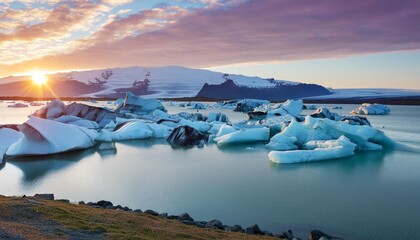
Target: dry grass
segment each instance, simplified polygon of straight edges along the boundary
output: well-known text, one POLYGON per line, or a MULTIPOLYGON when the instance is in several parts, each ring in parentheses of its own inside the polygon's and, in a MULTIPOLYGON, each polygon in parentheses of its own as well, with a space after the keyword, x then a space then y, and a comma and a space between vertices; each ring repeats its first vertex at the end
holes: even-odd
POLYGON ((247 235, 239 233, 230 233, 219 230, 200 228, 183 224, 176 220, 169 220, 149 215, 115 210, 110 210, 95 208, 84 205, 71 204, 55 201, 48 201, 28 198, 6 197, 0 197, 0 239, 2 232, 15 236, 30 239, 41 239, 84 238, 96 239, 100 238, 111 239, 274 239, 269 237, 261 236, 247 235))

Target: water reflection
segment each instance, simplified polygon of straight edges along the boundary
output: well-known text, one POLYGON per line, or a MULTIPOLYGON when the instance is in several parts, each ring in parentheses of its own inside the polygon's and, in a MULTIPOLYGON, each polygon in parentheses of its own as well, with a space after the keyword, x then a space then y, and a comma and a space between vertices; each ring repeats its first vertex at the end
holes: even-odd
POLYGON ((115 156, 117 153, 116 143, 114 142, 102 142, 97 144, 97 151, 101 158, 102 159, 103 159, 115 156))
POLYGON ((62 170, 78 162, 84 158, 93 154, 97 151, 97 147, 93 147, 85 150, 78 150, 60 154, 37 156, 17 157, 11 158, 7 160, 7 164, 13 165, 17 167, 22 171, 23 175, 22 180, 24 184, 30 186, 34 184, 42 179, 49 174, 62 170))

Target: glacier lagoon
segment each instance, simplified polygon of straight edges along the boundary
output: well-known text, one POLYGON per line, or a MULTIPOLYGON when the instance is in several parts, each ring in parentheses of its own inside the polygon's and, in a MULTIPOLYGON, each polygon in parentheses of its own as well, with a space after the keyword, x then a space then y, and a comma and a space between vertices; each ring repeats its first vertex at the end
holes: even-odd
MULTIPOLYGON (((210 144, 202 148, 174 149, 164 140, 136 140, 116 143, 116 151, 100 151, 96 148, 63 154, 25 158, 16 158, 7 162, 0 170, 0 195, 19 195, 52 192, 58 197, 72 200, 96 201, 104 199, 133 208, 148 209, 175 214, 187 212, 197 220, 220 219, 224 224, 248 226, 257 222, 262 229, 276 232, 292 229, 297 236, 305 238, 308 231, 315 228, 346 239, 396 239, 401 238, 420 239, 420 194, 418 190, 420 186, 420 152, 408 151, 358 152, 353 157, 322 162, 287 165, 276 164, 269 161, 267 155, 269 151, 263 144, 253 144, 225 147, 210 144)), ((367 116, 374 127, 383 130, 388 136, 401 143, 416 148, 420 148, 420 106, 391 106, 391 114, 382 116, 367 116)), ((0 102, 0 124, 25 122, 26 116, 40 107, 8 109, 6 102, 0 102)), ((204 114, 217 111, 227 114, 232 122, 245 119, 247 115, 227 109, 208 108, 199 112, 204 114)), ((318 104, 338 113, 347 114, 358 105, 342 105, 344 109, 332 110, 335 105, 318 104)), ((196 110, 165 105, 170 113, 185 111, 196 112, 196 110)), ((305 115, 314 110, 304 110, 305 115)))

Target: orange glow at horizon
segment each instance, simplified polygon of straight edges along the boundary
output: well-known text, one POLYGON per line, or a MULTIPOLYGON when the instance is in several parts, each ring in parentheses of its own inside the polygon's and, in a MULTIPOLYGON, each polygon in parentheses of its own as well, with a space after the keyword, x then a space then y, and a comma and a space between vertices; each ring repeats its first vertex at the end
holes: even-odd
POLYGON ((32 78, 33 83, 35 83, 35 84, 40 86, 44 85, 47 81, 48 79, 46 75, 41 73, 36 73, 31 76, 32 78))

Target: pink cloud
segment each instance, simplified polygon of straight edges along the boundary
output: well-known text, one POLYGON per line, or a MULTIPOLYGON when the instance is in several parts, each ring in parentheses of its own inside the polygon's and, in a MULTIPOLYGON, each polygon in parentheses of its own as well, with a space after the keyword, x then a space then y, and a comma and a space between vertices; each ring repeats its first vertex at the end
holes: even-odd
POLYGON ((103 33, 113 34, 119 31, 118 24, 122 27, 134 26, 133 21, 137 24, 142 15, 128 17, 109 24, 96 34, 96 40, 91 41, 90 47, 67 54, 51 56, 11 66, 9 72, 23 70, 34 65, 43 65, 55 70, 85 68, 92 68, 141 65, 146 66, 181 65, 196 67, 208 67, 227 64, 261 61, 284 61, 339 57, 360 54, 402 50, 420 49, 420 2, 415 0, 400 1, 396 0, 377 0, 338 1, 332 0, 314 1, 292 0, 254 0, 229 8, 216 8, 204 9, 191 14, 185 14, 176 18, 176 22, 161 29, 110 41, 102 41, 103 33))

